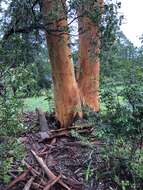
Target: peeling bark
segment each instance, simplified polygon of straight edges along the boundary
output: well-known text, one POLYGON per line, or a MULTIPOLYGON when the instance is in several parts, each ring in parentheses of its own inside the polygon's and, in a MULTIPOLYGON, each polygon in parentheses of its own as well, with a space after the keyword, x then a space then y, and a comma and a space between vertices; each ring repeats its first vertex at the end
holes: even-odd
POLYGON ((65 0, 63 1, 56 0, 54 1, 48 0, 44 0, 43 3, 43 9, 45 24, 46 26, 46 21, 52 23, 50 27, 55 32, 47 33, 46 32, 46 36, 49 53, 50 60, 52 68, 52 74, 54 86, 54 90, 55 106, 57 119, 59 120, 62 126, 62 127, 66 127, 70 125, 75 117, 79 112, 80 116, 81 108, 80 99, 78 87, 75 79, 74 70, 71 60, 71 51, 69 46, 69 42, 68 25, 66 15, 65 0))
POLYGON ((81 5, 77 11, 78 14, 84 16, 78 18, 79 32, 79 40, 80 44, 79 51, 79 55, 80 71, 78 81, 80 92, 80 94, 83 104, 88 106, 95 111, 99 111, 100 107, 99 98, 99 83, 100 63, 99 57, 100 51, 100 40, 101 36, 99 27, 101 14, 103 9, 103 0, 99 0, 96 2, 91 0, 85 5, 87 6, 81 5), (97 20, 93 21, 90 15, 95 9, 95 14, 97 11, 97 20))

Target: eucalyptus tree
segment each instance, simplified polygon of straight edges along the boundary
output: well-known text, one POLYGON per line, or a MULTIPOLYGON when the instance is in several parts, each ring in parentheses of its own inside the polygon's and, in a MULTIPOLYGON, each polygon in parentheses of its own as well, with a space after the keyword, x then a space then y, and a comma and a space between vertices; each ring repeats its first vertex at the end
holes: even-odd
MULTIPOLYGON (((57 0, 53 1, 49 0, 11 0, 3 18, 3 38, 1 43, 3 47, 7 46, 11 39, 18 36, 20 40, 24 38, 25 42, 37 45, 44 40, 44 36, 45 36, 47 43, 50 61, 52 69, 52 75, 54 87, 54 92, 56 115, 61 124, 61 126, 66 127, 70 125, 76 115, 82 116, 82 111, 81 104, 87 105, 95 111, 99 111, 99 73, 100 51, 101 47, 105 47, 106 42, 110 41, 110 35, 113 37, 114 30, 117 25, 119 20, 116 14, 117 7, 121 7, 119 2, 116 6, 112 1, 92 0, 87 1, 83 0, 57 0), (75 77, 74 70, 71 59, 70 31, 69 28, 70 24, 77 19, 79 30, 78 32, 79 36, 79 60, 80 68, 79 77, 77 81, 75 77)), ((30 49, 27 50, 27 59, 31 58, 29 52, 32 56, 30 49)))

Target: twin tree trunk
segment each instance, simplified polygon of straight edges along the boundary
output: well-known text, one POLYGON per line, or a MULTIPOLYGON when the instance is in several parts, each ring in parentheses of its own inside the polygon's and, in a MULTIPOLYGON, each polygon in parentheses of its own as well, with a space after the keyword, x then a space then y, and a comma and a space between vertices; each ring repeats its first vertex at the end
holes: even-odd
MULTIPOLYGON (((48 47, 50 60, 52 68, 52 74, 54 86, 54 93, 56 113, 57 118, 60 122, 62 127, 67 127, 71 124, 73 120, 76 115, 82 116, 81 109, 81 103, 87 105, 95 111, 99 111, 99 67, 100 39, 100 35, 99 26, 94 23, 90 18, 86 16, 80 17, 78 21, 79 27, 79 36, 80 46, 79 53, 80 71, 78 80, 78 84, 77 84, 74 73, 74 68, 72 64, 71 57, 71 51, 69 45, 69 41, 68 24, 67 20, 65 0, 62 1, 58 0, 50 1, 52 0, 43 0, 43 11, 45 23, 46 25, 46 21, 51 22, 50 28, 52 32, 48 33, 46 31, 46 36, 48 47)), ((78 14, 83 15, 83 9, 79 9, 78 14)))
POLYGON ((79 6, 77 13, 79 17, 78 19, 79 35, 79 58, 80 68, 78 81, 79 85, 81 99, 83 104, 88 106, 93 110, 97 112, 98 112, 100 108, 99 103, 99 84, 100 62, 99 58, 100 50, 100 40, 101 36, 100 29, 100 23, 103 7, 103 0, 97 0, 97 2, 93 0, 89 0, 87 4, 79 6), (89 15, 87 16, 86 11, 89 15))

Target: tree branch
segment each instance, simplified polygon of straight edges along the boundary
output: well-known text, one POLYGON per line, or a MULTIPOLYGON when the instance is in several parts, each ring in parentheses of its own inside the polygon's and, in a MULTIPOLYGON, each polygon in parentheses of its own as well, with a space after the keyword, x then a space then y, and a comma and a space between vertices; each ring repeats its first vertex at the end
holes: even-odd
POLYGON ((3 40, 7 40, 12 34, 17 33, 28 33, 33 31, 34 30, 40 29, 43 30, 45 29, 44 25, 40 24, 35 24, 37 25, 33 24, 32 25, 24 27, 16 28, 13 27, 4 34, 3 39, 3 40))

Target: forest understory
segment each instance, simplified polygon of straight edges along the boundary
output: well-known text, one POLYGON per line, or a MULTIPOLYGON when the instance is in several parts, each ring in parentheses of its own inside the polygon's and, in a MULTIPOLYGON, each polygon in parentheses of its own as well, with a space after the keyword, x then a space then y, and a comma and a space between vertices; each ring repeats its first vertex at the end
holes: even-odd
MULTIPOLYGON (((59 128, 59 124, 55 118, 54 114, 49 114, 37 108, 36 112, 27 112, 23 113, 23 120, 26 126, 30 128, 29 132, 22 134, 18 138, 25 148, 25 157, 20 161, 15 160, 11 169, 10 176, 11 174, 11 180, 8 185, 6 185, 0 182, 0 190, 5 190, 73 190, 123 190, 122 186, 112 177, 113 170, 123 180, 133 181, 133 177, 129 169, 122 163, 122 159, 118 157, 114 158, 111 158, 110 163, 103 157, 103 151, 106 146, 112 146, 105 141, 96 139, 95 134, 96 127, 91 125, 86 119, 77 119, 71 127, 67 128, 59 128), (23 171, 20 174, 18 168, 21 163, 24 167, 23 171), (88 133, 88 141, 86 138, 88 133)), ((143 182, 139 179, 137 189, 142 190, 143 186, 143 182)), ((129 190, 134 190, 134 187, 129 186, 129 190)))
POLYGON ((29 0, 0 0, 0 190, 143 190, 143 34, 139 37, 140 47, 136 47, 134 43, 128 38, 120 26, 125 19, 121 9, 122 3, 118 0, 29 0))

